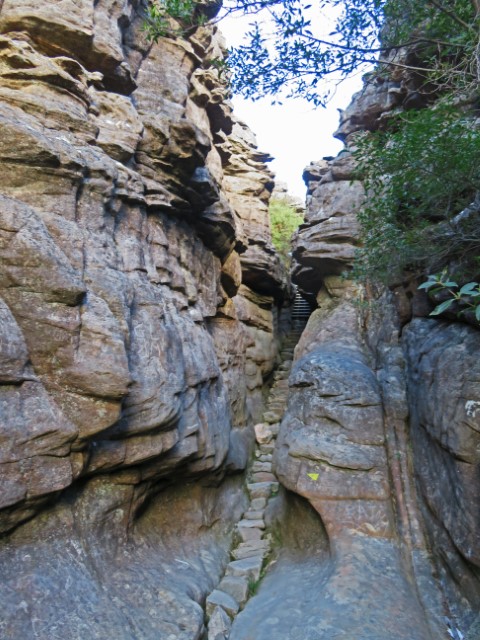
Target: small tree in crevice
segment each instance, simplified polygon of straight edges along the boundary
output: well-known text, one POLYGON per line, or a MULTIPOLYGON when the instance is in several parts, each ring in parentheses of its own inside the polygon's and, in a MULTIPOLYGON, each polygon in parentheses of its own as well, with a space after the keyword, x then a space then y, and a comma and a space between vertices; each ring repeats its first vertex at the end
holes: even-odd
POLYGON ((291 242, 292 236, 304 219, 302 215, 298 213, 297 207, 289 201, 288 197, 273 197, 270 201, 269 210, 271 228, 272 242, 284 264, 287 266, 291 263, 291 242))

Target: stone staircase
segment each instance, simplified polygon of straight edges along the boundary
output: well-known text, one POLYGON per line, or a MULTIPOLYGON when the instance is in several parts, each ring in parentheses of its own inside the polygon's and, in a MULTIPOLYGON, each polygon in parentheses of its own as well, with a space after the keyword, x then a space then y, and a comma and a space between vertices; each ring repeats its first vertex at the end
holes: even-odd
POLYGON ((288 379, 293 362, 294 349, 310 314, 310 306, 307 315, 305 306, 299 303, 293 325, 293 329, 284 340, 280 353, 280 363, 273 377, 273 383, 270 389, 262 422, 254 426, 256 442, 253 462, 247 475, 247 487, 250 503, 241 520, 237 523, 231 555, 232 559, 227 566, 224 576, 215 590, 211 592, 206 601, 206 613, 208 621, 206 640, 228 640, 233 620, 239 611, 243 609, 249 597, 253 595, 267 565, 271 550, 271 536, 265 528, 265 513, 270 499, 276 495, 279 485, 272 468, 272 461, 276 438, 286 406, 288 390, 288 379))

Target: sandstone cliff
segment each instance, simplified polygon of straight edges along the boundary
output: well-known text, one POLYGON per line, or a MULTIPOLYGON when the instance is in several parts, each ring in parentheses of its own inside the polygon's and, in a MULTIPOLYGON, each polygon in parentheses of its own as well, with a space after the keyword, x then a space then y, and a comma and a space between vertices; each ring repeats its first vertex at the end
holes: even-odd
MULTIPOLYGON (((293 279, 315 308, 292 358, 292 343, 286 341, 265 414, 265 384, 276 363, 290 288, 270 242, 267 203, 274 183, 249 129, 235 118, 212 59, 222 54, 222 42, 215 28, 200 28, 188 39, 163 39, 151 46, 142 33, 142 0, 0 0, 0 163, 0 573, 0 637, 8 639, 191 640, 313 640, 434 640, 465 635, 480 607, 479 498, 480 437, 479 332, 471 327, 427 318, 428 308, 413 287, 391 291, 367 290, 341 277, 351 264, 360 235, 355 215, 364 193, 347 149, 335 159, 313 163, 305 172, 308 189, 306 217, 294 243, 293 279), (244 476, 256 430, 257 441, 248 498, 244 476), (273 559, 255 595, 264 560, 273 548, 273 559)), ((390 111, 416 101, 415 85, 396 77, 367 85, 343 114, 338 135, 348 143, 355 131, 380 127, 390 111)))
MULTIPOLYGON (((356 213, 364 195, 361 183, 356 181, 353 160, 348 148, 336 158, 312 163, 303 174, 308 186, 306 219, 294 242, 293 280, 317 305, 296 351, 296 361, 290 380, 290 400, 277 443, 277 474, 284 485, 307 499, 324 521, 333 550, 334 570, 324 587, 319 608, 334 627, 355 638, 459 638, 467 631, 480 607, 479 557, 480 537, 478 475, 480 467, 479 369, 476 355, 480 346, 480 332, 462 324, 427 318, 431 309, 413 283, 387 292, 368 290, 340 277, 350 266, 360 239, 356 213), (363 603, 351 591, 346 577, 366 586, 363 603), (351 611, 343 616, 330 601, 340 595, 351 611), (320 474, 317 482, 307 474, 320 474)), ((392 108, 401 108, 411 97, 413 89, 400 80, 367 85, 342 115, 338 136, 350 143, 356 130, 379 128, 392 108)))
POLYGON ((244 469, 252 442, 252 426, 262 409, 262 387, 276 360, 282 302, 289 296, 286 277, 271 245, 267 208, 273 180, 249 130, 235 119, 211 59, 222 54, 222 41, 215 29, 200 28, 188 41, 177 38, 148 45, 142 31, 142 3, 137 0, 66 0, 55 1, 7 0, 0 2, 0 164, 0 445, 0 566, 2 575, 0 629, 1 638, 199 638, 205 620, 200 604, 225 563, 232 523, 241 513, 244 498, 238 476, 227 475, 244 469))

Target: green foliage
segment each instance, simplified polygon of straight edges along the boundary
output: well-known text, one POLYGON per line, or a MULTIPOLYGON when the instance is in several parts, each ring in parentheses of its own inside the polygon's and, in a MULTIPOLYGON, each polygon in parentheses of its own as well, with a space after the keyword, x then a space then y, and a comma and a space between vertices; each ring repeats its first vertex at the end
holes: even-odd
POLYGON ((153 0, 148 4, 144 27, 147 37, 150 41, 157 42, 160 37, 171 37, 186 36, 190 31, 207 22, 207 17, 197 10, 198 4, 193 0, 153 0))
POLYGON ((363 246, 358 252, 354 274, 361 279, 371 279, 391 284, 406 270, 417 272, 442 268, 448 260, 476 255, 480 249, 480 232, 477 221, 458 223, 456 215, 471 202, 480 187, 480 131, 474 120, 448 102, 442 101, 432 108, 402 113, 393 118, 389 130, 366 134, 358 140, 358 147, 354 154, 358 162, 359 174, 364 181, 366 192, 365 204, 359 214, 363 237, 363 246))
POLYGON ((450 87, 471 87, 479 81, 478 56, 479 45, 477 5, 475 0, 436 0, 428 2, 417 0, 321 0, 313 5, 307 4, 301 0, 266 1, 236 0, 235 5, 253 13, 268 6, 269 20, 261 19, 254 21, 243 45, 230 52, 229 61, 233 73, 232 84, 233 90, 253 99, 282 92, 288 97, 300 96, 318 105, 328 100, 330 87, 321 81, 328 79, 338 81, 354 72, 376 65, 378 73, 406 63, 397 55, 405 45, 414 46, 416 57, 414 65, 416 72, 424 76, 426 88, 431 91, 431 84, 450 87), (323 13, 331 15, 333 10, 337 16, 334 30, 326 37, 323 32, 323 21, 318 19, 323 13), (377 39, 382 33, 382 43, 377 39))
MULTIPOLYGON (((228 57, 232 89, 248 98, 257 99, 264 96, 301 96, 317 105, 326 103, 332 87, 322 81, 330 78, 337 82, 354 72, 376 65, 379 70, 405 65, 396 55, 406 45, 414 46, 417 58, 416 72, 424 74, 426 86, 432 84, 457 88, 464 87, 470 88, 480 80, 479 64, 478 0, 328 0, 320 0, 312 4, 302 0, 223 0, 223 14, 241 12, 252 16, 252 22, 242 45, 230 51, 228 57), (333 30, 325 37, 324 17, 336 15, 333 30), (382 32, 382 43, 377 39, 382 32)), ((175 37, 186 33, 215 16, 220 6, 219 2, 196 2, 192 0, 149 0, 145 25, 148 38, 155 41, 162 36, 175 37)))
POLYGON ((388 27, 382 34, 383 45, 396 47, 401 41, 413 43, 417 65, 424 69, 425 87, 426 92, 434 87, 444 90, 469 93, 477 89, 480 73, 478 56, 479 48, 479 29, 478 4, 476 0, 437 0, 422 2, 415 0, 404 0, 398 2, 392 1, 386 3, 385 10, 386 23, 388 27))
POLYGON ((290 253, 291 249, 290 245, 292 236, 299 226, 304 220, 302 215, 298 214, 295 207, 289 202, 288 198, 277 198, 273 197, 270 202, 269 211, 273 244, 280 256, 283 262, 288 265, 290 262, 290 253))
POLYGON ((477 323, 480 323, 480 286, 478 282, 474 281, 465 284, 460 288, 458 284, 449 278, 445 270, 439 274, 429 275, 427 281, 424 282, 417 288, 426 290, 432 296, 438 294, 442 294, 447 297, 439 304, 435 308, 430 314, 431 316, 440 315, 453 307, 459 317, 468 312, 472 312, 477 323))

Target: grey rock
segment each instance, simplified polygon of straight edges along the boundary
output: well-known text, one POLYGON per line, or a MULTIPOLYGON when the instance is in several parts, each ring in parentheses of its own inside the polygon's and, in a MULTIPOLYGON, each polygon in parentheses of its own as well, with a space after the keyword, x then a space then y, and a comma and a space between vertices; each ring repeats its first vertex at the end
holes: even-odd
POLYGON ((222 607, 218 606, 215 607, 208 623, 208 640, 228 640, 231 628, 231 620, 222 607))
POLYGON ((252 499, 259 498, 269 498, 273 491, 278 490, 278 482, 271 481, 273 482, 267 481, 269 482, 257 482, 251 483, 247 485, 250 495, 252 499))
POLYGON ((262 558, 258 557, 252 557, 230 562, 227 566, 226 573, 227 576, 245 576, 255 581, 259 579, 262 566, 262 558))
POLYGON ((233 549, 232 554, 236 560, 255 557, 262 558, 267 554, 270 548, 270 541, 263 538, 256 540, 249 540, 242 543, 233 549))
POLYGON ((207 616, 211 616, 217 607, 221 607, 231 618, 235 616, 239 609, 239 605, 235 599, 230 595, 219 589, 215 589, 206 599, 206 610, 207 616))
POLYGON ((237 601, 241 608, 248 598, 248 589, 249 591, 248 579, 244 576, 225 576, 218 585, 218 589, 228 594, 237 601))

